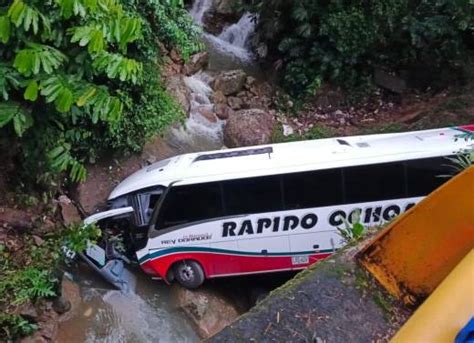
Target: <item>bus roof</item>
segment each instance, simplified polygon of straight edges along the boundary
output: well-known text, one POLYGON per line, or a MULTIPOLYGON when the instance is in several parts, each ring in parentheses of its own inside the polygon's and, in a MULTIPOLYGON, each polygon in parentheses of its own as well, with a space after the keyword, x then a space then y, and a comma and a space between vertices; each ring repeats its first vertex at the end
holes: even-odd
POLYGON ((186 154, 160 161, 138 171, 130 176, 117 186, 110 195, 108 199, 113 199, 123 195, 143 189, 160 185, 166 187, 173 183, 182 185, 224 180, 331 168, 406 160, 455 154, 462 149, 473 146, 472 142, 456 138, 464 132, 474 132, 474 125, 460 127, 428 130, 402 133, 382 134, 342 137, 266 145, 186 154))

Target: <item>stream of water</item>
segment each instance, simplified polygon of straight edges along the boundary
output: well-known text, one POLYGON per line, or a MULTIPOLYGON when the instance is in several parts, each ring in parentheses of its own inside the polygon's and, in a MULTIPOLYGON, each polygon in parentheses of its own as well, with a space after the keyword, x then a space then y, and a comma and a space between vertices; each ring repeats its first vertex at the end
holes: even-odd
MULTIPOLYGON (((114 290, 89 268, 84 266, 71 271, 76 282, 80 285, 82 301, 72 318, 60 324, 58 338, 58 342, 197 342, 199 339, 193 329, 182 315, 173 309, 170 303, 170 288, 164 284, 150 279, 140 271, 136 271, 137 283, 136 291, 131 294, 124 294, 119 291, 114 290)), ((212 111, 214 106, 211 100, 213 91, 209 85, 211 77, 206 71, 187 77, 184 81, 191 94, 190 99, 191 110, 184 126, 171 129, 167 139, 169 145, 175 149, 175 154, 206 150, 219 149, 223 147, 223 132, 224 121, 210 122, 201 115, 202 111, 212 111)), ((249 14, 245 14, 237 23, 228 26, 218 37, 205 33, 203 38, 207 45, 213 71, 252 67, 252 55, 248 49, 248 41, 255 27, 254 22, 249 14)), ((190 12, 196 22, 201 25, 204 13, 211 8, 212 0, 196 0, 190 12)))

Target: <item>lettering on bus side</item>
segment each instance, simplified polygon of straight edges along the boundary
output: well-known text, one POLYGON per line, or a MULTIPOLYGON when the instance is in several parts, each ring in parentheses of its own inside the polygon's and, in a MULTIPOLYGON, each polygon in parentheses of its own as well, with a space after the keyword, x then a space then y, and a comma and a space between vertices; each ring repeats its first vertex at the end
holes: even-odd
POLYGON ((244 220, 239 224, 235 221, 227 221, 223 223, 223 237, 238 236, 246 235, 261 234, 267 231, 277 232, 280 231, 292 231, 299 227, 307 230, 315 227, 318 222, 318 216, 312 212, 304 215, 300 218, 294 215, 290 215, 281 217, 279 216, 271 218, 266 217, 253 220, 248 219, 244 220))
MULTIPOLYGON (((229 221, 223 222, 223 226, 222 237, 230 237, 247 235, 262 234, 265 232, 290 232, 296 229, 310 230, 315 228, 319 221, 318 215, 314 213, 308 213, 301 216, 291 215, 284 216, 266 217, 254 219, 245 219, 239 223, 235 221, 229 221)), ((337 228, 344 224, 347 220, 349 222, 354 218, 353 214, 357 212, 360 213, 360 222, 365 225, 371 225, 386 222, 391 220, 403 212, 408 210, 416 204, 411 202, 404 205, 394 204, 388 204, 384 206, 369 206, 364 208, 336 209, 330 213, 327 219, 328 226, 337 228)))

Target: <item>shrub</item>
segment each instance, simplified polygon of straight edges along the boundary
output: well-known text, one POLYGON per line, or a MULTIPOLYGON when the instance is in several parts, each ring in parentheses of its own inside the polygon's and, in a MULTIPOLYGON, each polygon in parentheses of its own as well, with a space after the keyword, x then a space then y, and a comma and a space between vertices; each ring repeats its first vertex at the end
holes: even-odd
POLYGON ((349 87, 365 84, 369 81, 374 68, 379 67, 393 71, 416 69, 428 73, 445 69, 459 69, 472 52, 473 16, 473 6, 471 0, 423 0, 414 2, 407 0, 386 0, 378 1, 356 0, 302 0, 294 1, 274 0, 270 1, 258 0, 249 0, 249 8, 259 14, 258 35, 261 41, 267 44, 271 55, 282 61, 283 80, 292 93, 302 95, 315 90, 321 79, 349 87))
POLYGON ((163 129, 181 115, 179 108, 165 92, 159 78, 159 65, 161 58, 158 43, 162 41, 169 46, 174 47, 186 57, 201 47, 197 41, 199 33, 183 10, 181 1, 172 0, 132 0, 56 0, 52 1, 24 0, 0 1, 0 94, 3 98, 0 104, 0 128, 13 139, 18 136, 23 154, 23 166, 31 174, 32 169, 46 181, 59 172, 68 170, 72 181, 82 181, 86 176, 84 162, 94 162, 103 150, 118 149, 138 151, 147 137, 163 129))

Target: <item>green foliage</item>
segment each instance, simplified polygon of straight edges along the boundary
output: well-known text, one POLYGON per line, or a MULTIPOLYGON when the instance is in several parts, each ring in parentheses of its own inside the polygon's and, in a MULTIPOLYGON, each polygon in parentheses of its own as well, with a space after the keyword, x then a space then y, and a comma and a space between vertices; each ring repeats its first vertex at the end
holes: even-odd
POLYGON ((101 230, 97 226, 93 224, 89 225, 78 224, 76 225, 71 225, 65 229, 64 233, 64 237, 63 246, 64 247, 75 253, 83 252, 87 247, 90 242, 94 243, 101 235, 101 230))
POLYGON ((23 155, 23 168, 27 171, 36 170, 36 176, 31 182, 51 183, 54 175, 67 170, 72 181, 82 181, 86 178, 85 162, 93 162, 103 152, 118 148, 134 152, 140 149, 145 139, 159 132, 172 122, 181 116, 181 112, 163 89, 159 75, 159 64, 161 60, 159 42, 182 53, 184 57, 200 49, 199 33, 183 7, 182 1, 160 0, 55 0, 51 1, 29 0, 15 0, 11 2, 0 1, 0 43, 0 76, 0 128, 13 139, 19 136, 23 155))
MULTIPOLYGON (((43 242, 38 246, 30 236, 22 236, 21 251, 11 251, 4 245, 0 244, 0 312, 6 309, 5 313, 0 315, 0 340, 12 340, 18 337, 31 334, 37 327, 20 316, 13 315, 13 309, 17 306, 30 301, 34 303, 40 299, 56 296, 55 290, 58 281, 54 274, 59 263, 64 257, 64 251, 83 252, 89 242, 94 242, 100 235, 100 230, 94 225, 85 226, 81 225, 73 225, 62 229, 57 227, 53 233, 43 237, 43 242)), ((20 237, 16 237, 12 239, 17 245, 20 237)))
POLYGON ((36 324, 31 323, 20 315, 15 315, 5 314, 1 313, 0 316, 0 339, 7 342, 15 340, 14 338, 27 336, 33 333, 38 327, 36 324))
POLYGON ((283 81, 293 95, 303 96, 308 92, 312 93, 319 80, 327 80, 350 88, 369 83, 374 67, 386 69, 397 72, 403 70, 424 71, 432 77, 440 75, 439 70, 455 70, 467 67, 467 57, 472 55, 472 41, 474 26, 474 6, 471 0, 423 0, 415 2, 407 0, 386 0, 376 1, 354 0, 338 0, 332 1, 310 0, 287 1, 283 0, 250 0, 248 7, 259 15, 258 36, 261 41, 267 44, 271 56, 281 60, 283 68, 283 81))
POLYGON ((339 234, 342 238, 345 243, 351 243, 359 241, 363 236, 366 231, 365 227, 363 225, 360 220, 360 211, 354 211, 351 215, 350 220, 344 220, 344 227, 340 228, 337 228, 339 234))

